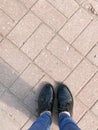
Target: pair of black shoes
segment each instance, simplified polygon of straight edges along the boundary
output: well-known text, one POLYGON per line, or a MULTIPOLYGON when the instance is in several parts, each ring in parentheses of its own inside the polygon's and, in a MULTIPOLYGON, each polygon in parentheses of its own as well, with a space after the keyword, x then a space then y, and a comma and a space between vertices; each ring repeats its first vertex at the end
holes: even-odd
MULTIPOLYGON (((67 86, 62 83, 57 83, 57 104, 58 114, 65 111, 70 113, 71 117, 72 116, 73 106, 73 97, 70 91, 67 86)), ((48 83, 44 85, 39 95, 38 102, 38 106, 39 114, 40 114, 45 111, 50 111, 52 114, 53 108, 53 107, 55 95, 53 87, 50 83, 48 83)))

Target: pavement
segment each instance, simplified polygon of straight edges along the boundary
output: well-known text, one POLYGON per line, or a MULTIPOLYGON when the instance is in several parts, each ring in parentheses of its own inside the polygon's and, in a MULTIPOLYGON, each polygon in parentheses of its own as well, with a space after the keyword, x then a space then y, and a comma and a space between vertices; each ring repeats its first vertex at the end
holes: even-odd
MULTIPOLYGON (((98 130, 98 0, 87 0, 89 1, 81 0, 0 0, 0 130, 27 130, 36 119, 38 115, 37 112, 37 98, 40 91, 42 82, 49 82, 55 86, 55 81, 61 81, 65 83, 70 89, 74 97, 74 111, 73 118, 78 125, 82 130, 98 130)), ((51 130, 59 130, 57 122, 53 121, 51 128, 51 130)))

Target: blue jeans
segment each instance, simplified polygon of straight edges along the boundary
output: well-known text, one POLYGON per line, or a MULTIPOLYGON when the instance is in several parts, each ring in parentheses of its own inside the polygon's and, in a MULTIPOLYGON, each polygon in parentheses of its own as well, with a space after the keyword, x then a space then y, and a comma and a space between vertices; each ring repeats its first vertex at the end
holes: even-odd
MULTIPOLYGON (((30 130, 50 130, 51 122, 52 124, 52 119, 51 115, 47 112, 46 112, 42 114, 32 125, 29 129, 30 130)), ((59 118, 58 123, 59 121, 59 126, 60 130, 80 130, 80 129, 75 123, 70 116, 64 113, 62 113, 59 118)))

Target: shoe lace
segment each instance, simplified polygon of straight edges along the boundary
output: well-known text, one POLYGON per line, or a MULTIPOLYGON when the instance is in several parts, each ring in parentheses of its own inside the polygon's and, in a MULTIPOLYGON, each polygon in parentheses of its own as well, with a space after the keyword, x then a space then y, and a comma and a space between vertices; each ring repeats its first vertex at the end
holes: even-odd
POLYGON ((61 106, 58 108, 58 111, 69 111, 70 109, 70 103, 64 103, 59 105, 61 106))
POLYGON ((49 105, 53 103, 48 101, 50 99, 43 98, 39 101, 41 101, 40 105, 41 103, 40 110, 47 108, 50 109, 51 105, 49 105))

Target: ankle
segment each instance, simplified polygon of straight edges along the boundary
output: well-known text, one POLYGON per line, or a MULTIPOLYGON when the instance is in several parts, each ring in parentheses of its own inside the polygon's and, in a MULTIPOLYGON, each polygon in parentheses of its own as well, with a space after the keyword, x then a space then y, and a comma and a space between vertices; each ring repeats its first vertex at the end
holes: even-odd
POLYGON ((44 112, 40 113, 40 116, 44 114, 44 113, 48 113, 48 114, 52 115, 51 111, 42 111, 44 112))
POLYGON ((66 115, 71 116, 69 112, 65 111, 62 112, 61 113, 60 111, 59 116, 63 114, 68 114, 66 115))

